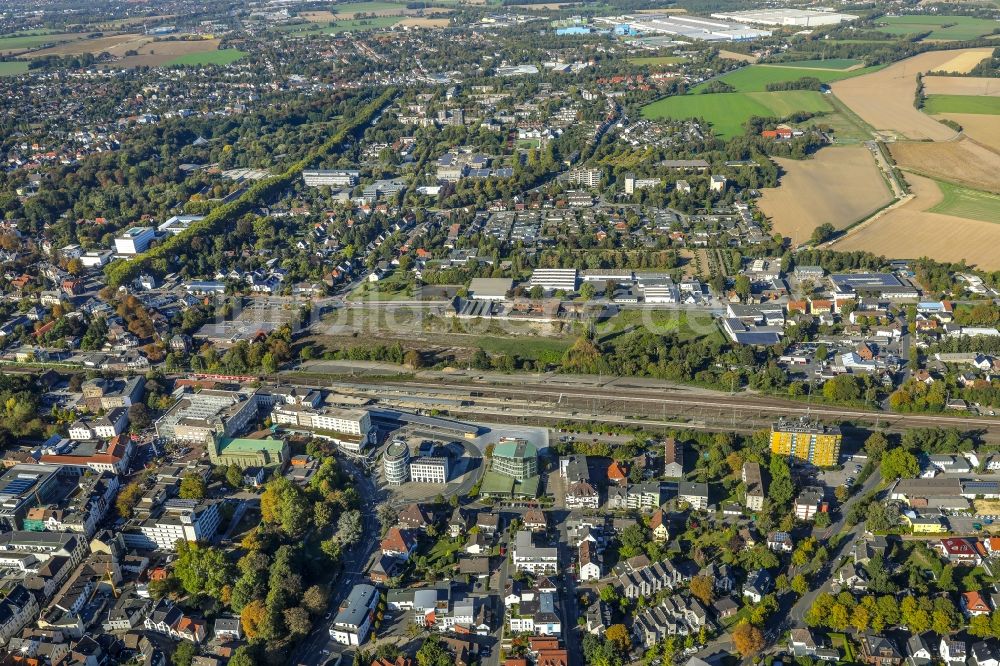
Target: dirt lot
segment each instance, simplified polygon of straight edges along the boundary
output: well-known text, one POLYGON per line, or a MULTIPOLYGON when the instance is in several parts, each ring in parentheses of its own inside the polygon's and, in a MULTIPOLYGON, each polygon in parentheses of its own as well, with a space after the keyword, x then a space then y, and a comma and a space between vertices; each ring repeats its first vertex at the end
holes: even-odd
POLYGON ((1000 193, 1000 154, 965 138, 954 141, 942 142, 898 142, 889 144, 890 151, 898 166, 903 169, 934 178, 958 183, 969 187, 1000 193))
POLYGON ((942 194, 935 181, 907 173, 907 179, 915 196, 911 200, 879 217, 860 226, 832 245, 832 249, 840 251, 863 250, 900 258, 914 258, 925 256, 941 261, 965 261, 987 270, 1000 270, 1000 253, 996 249, 1000 244, 1000 224, 966 219, 952 216, 925 212, 942 200, 942 194))
POLYGON ((97 54, 107 52, 116 57, 121 57, 129 49, 138 49, 145 44, 152 41, 151 37, 138 34, 126 33, 124 34, 81 40, 30 53, 27 57, 35 58, 50 55, 62 56, 89 53, 97 54))
POLYGON ((1000 153, 1000 116, 996 115, 952 113, 940 114, 940 117, 952 120, 960 124, 966 136, 1000 153))
POLYGON ((778 188, 763 189, 759 207, 772 221, 775 231, 797 243, 808 240, 813 230, 822 223, 829 223, 840 229, 847 227, 891 201, 892 197, 870 151, 863 145, 823 148, 810 160, 775 159, 785 172, 778 188))
POLYGON ((180 56, 195 53, 213 52, 219 48, 220 39, 212 39, 210 40, 186 41, 170 41, 150 42, 136 49, 139 55, 126 57, 118 63, 122 67, 159 66, 180 56))
POLYGON ((925 94, 929 95, 940 94, 976 96, 1000 96, 1000 79, 984 77, 927 76, 923 79, 925 94))
POLYGON ((832 83, 833 93, 871 126, 887 135, 918 140, 944 141, 953 138, 956 134, 953 130, 922 113, 913 106, 917 73, 934 70, 965 72, 990 55, 992 49, 981 48, 950 51, 927 52, 896 63, 876 72, 832 83))

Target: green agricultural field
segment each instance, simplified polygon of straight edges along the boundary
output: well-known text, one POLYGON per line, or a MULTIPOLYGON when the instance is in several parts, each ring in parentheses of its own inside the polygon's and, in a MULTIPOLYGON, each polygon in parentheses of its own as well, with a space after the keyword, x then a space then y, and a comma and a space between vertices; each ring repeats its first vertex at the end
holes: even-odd
POLYGON ((294 34, 298 36, 311 35, 326 35, 349 31, 357 32, 390 27, 401 21, 403 16, 383 16, 364 19, 356 19, 342 20, 330 23, 309 23, 280 26, 278 30, 294 34))
POLYGON ((783 67, 838 70, 845 70, 858 65, 863 64, 861 60, 846 58, 833 58, 831 59, 818 59, 778 63, 783 67))
POLYGON ((928 212, 950 215, 970 219, 996 223, 1000 223, 1000 195, 962 187, 949 182, 937 181, 944 197, 940 203, 930 208, 928 212))
POLYGON ((675 119, 702 118, 711 123, 715 133, 726 138, 743 134, 743 124, 753 116, 782 118, 797 112, 826 113, 833 110, 823 94, 812 91, 782 91, 777 92, 722 93, 718 94, 691 94, 664 98, 642 108, 643 116, 650 119, 669 118, 675 119))
MULTIPOLYGON (((807 77, 815 78, 825 83, 836 81, 876 71, 878 67, 864 68, 851 71, 846 71, 834 69, 824 70, 803 70, 803 66, 763 65, 753 65, 735 70, 715 79, 734 87, 736 92, 765 92, 768 84, 785 82, 807 77)), ((704 89, 707 83, 702 83, 691 91, 697 93, 704 89)))
POLYGON ((193 66, 216 65, 228 65, 244 57, 247 53, 238 49, 232 48, 206 52, 186 54, 168 62, 163 66, 193 66))
POLYGON ((7 76, 14 76, 26 73, 28 70, 28 63, 21 61, 2 61, 0 64, 0 77, 7 76))
POLYGON ((653 67, 671 65, 676 64, 685 60, 681 57, 675 56, 651 56, 647 57, 633 57, 628 59, 628 63, 639 66, 648 66, 653 67))
POLYGON ((993 20, 964 16, 901 16, 880 18, 876 22, 876 30, 899 36, 908 35, 930 31, 927 39, 942 40, 971 40, 990 33, 999 25, 993 20))
POLYGON ((1000 97, 996 97, 961 95, 931 95, 926 98, 923 109, 927 113, 931 114, 950 113, 960 113, 977 114, 1000 115, 1000 97))
POLYGON ((18 33, 0 37, 0 53, 38 48, 43 45, 60 43, 84 38, 84 33, 53 33, 33 31, 29 33, 18 33))
POLYGON ((355 2, 339 4, 334 4, 329 6, 329 11, 338 14, 352 14, 362 12, 367 13, 381 11, 402 10, 406 8, 406 3, 397 3, 374 0, 370 2, 355 2))

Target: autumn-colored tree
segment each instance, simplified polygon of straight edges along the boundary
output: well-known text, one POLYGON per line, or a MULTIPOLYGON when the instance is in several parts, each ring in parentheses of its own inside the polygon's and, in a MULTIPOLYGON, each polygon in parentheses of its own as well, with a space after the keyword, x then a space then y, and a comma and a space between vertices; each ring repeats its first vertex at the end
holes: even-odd
POLYGON ((306 609, 299 606, 285 609, 283 614, 286 627, 293 636, 302 636, 306 635, 310 632, 312 625, 309 613, 306 609))
POLYGON ((131 518, 135 507, 143 494, 143 488, 137 482, 133 482, 120 491, 116 501, 116 508, 119 516, 126 519, 131 518))
POLYGON ((241 613, 241 624, 245 633, 249 639, 255 639, 260 633, 262 624, 267 620, 267 610, 262 600, 256 599, 245 605, 241 613))
POLYGON ((631 643, 629 633, 624 624, 615 624, 608 627, 605 632, 605 639, 609 642, 613 643, 621 653, 625 653, 629 650, 631 643))
POLYGON ((748 657, 757 653, 764 647, 765 643, 763 634, 759 628, 746 622, 742 622, 733 630, 733 639, 734 645, 738 652, 744 657, 748 657))
POLYGON ((712 603, 714 596, 714 582, 712 578, 708 576, 703 576, 699 575, 692 578, 690 585, 690 592, 707 606, 712 603))

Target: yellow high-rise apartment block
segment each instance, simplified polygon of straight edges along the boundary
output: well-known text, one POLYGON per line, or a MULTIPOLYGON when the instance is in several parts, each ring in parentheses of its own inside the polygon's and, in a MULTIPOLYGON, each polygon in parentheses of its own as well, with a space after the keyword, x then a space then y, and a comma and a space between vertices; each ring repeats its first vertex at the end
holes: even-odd
POLYGON ((820 467, 834 466, 838 463, 842 437, 839 426, 827 426, 817 421, 808 421, 803 418, 798 420, 780 420, 772 426, 770 445, 772 454, 793 457, 820 467))

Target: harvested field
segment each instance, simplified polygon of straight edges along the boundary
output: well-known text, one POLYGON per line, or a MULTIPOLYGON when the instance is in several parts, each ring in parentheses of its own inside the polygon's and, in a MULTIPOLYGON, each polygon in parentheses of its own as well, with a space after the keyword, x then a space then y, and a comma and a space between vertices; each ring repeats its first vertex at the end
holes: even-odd
POLYGON ((719 50, 719 57, 721 58, 740 61, 748 63, 756 63, 759 57, 725 50, 719 50))
POLYGON ((993 192, 1000 192, 1000 154, 965 138, 954 141, 942 142, 898 142, 888 145, 893 158, 901 169, 939 180, 954 182, 971 188, 993 192))
POLYGON ((155 67, 164 65, 182 56, 187 56, 191 54, 206 53, 217 51, 220 43, 219 38, 209 40, 183 41, 169 41, 149 42, 136 49, 138 55, 124 57, 118 64, 124 67, 130 67, 148 66, 155 67))
POLYGON ((863 250, 892 257, 915 258, 926 256, 936 260, 950 262, 964 260, 984 270, 1000 270, 1000 252, 995 248, 1000 247, 1000 224, 966 219, 949 215, 927 212, 929 208, 938 205, 944 198, 939 187, 933 180, 913 175, 906 175, 915 198, 850 232, 843 238, 833 243, 831 248, 840 251, 863 250))
POLYGON ((933 76, 928 76, 923 79, 925 95, 996 96, 1000 96, 1000 79, 995 78, 981 77, 933 76))
POLYGON ((421 27, 428 28, 434 28, 447 27, 450 23, 450 19, 446 18, 412 17, 407 17, 398 23, 399 26, 421 27))
POLYGON ((824 148, 809 160, 774 159, 784 171, 779 188, 761 189, 763 195, 758 206, 772 221, 774 230, 796 243, 807 241, 816 227, 828 222, 838 229, 844 229, 890 202, 892 196, 870 151, 863 145, 824 148))
POLYGON ((992 49, 980 48, 955 51, 927 52, 893 64, 883 69, 857 77, 834 82, 832 86, 834 94, 865 121, 877 130, 889 135, 918 140, 946 141, 957 136, 953 130, 922 113, 913 106, 917 73, 946 68, 950 71, 965 72, 992 53, 992 49))
MULTIPOLYGON (((736 92, 765 92, 769 84, 783 83, 798 80, 806 77, 815 78, 824 83, 828 83, 855 76, 862 76, 869 71, 830 69, 818 69, 807 70, 801 67, 776 65, 753 65, 737 69, 722 75, 715 79, 733 87, 736 92)), ((709 85, 708 81, 693 88, 691 92, 698 93, 709 85)))
POLYGON ((54 55, 58 56, 79 55, 88 53, 97 54, 106 52, 116 57, 122 57, 126 51, 133 49, 137 50, 144 45, 152 41, 151 37, 144 35, 128 33, 124 34, 75 41, 30 53, 25 56, 33 58, 54 55))
POLYGON ((963 133, 971 139, 988 147, 1000 154, 1000 116, 996 115, 968 114, 958 113, 947 113, 940 116, 952 120, 962 126, 963 133))

